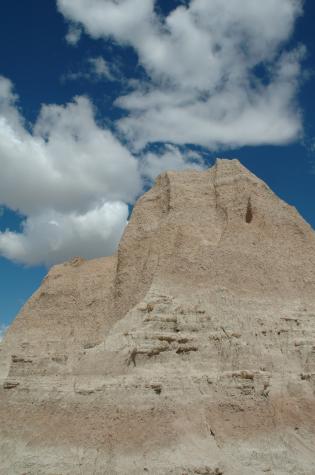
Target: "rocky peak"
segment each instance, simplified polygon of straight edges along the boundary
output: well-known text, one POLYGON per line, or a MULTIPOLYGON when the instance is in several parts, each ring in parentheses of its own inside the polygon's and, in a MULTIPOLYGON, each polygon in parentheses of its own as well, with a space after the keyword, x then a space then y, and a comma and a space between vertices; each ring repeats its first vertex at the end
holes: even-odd
POLYGON ((0 472, 10 474, 109 474, 230 475, 275 474, 314 475, 315 309, 315 234, 294 209, 279 199, 268 186, 235 160, 217 160, 214 166, 205 171, 168 172, 161 175, 153 188, 138 200, 115 256, 88 261, 79 258, 52 268, 40 288, 24 307, 7 333, 0 350, 0 472))
POLYGON ((180 287, 202 285, 218 287, 227 286, 241 292, 275 292, 279 294, 289 292, 314 292, 314 286, 305 288, 302 281, 305 274, 312 276, 310 280, 314 281, 314 254, 309 252, 309 246, 314 247, 315 243, 313 232, 296 211, 278 198, 265 183, 252 174, 237 160, 217 160, 214 166, 206 171, 165 172, 157 180, 155 186, 138 201, 119 247, 116 286, 118 301, 118 313, 123 313, 145 295, 154 280, 168 285, 167 281, 180 287))

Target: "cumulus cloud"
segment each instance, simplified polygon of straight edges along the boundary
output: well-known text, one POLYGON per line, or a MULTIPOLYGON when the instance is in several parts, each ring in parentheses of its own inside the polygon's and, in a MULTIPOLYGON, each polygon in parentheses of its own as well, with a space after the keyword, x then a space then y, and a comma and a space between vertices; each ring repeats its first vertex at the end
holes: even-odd
POLYGON ((122 44, 131 45, 138 54, 140 62, 147 71, 149 79, 130 94, 117 100, 116 104, 128 111, 130 115, 121 121, 119 126, 136 148, 140 148, 149 142, 164 141, 179 143, 195 143, 213 149, 235 146, 263 144, 281 144, 296 139, 301 130, 301 118, 295 103, 302 50, 279 54, 292 32, 295 20, 302 11, 302 2, 298 0, 267 0, 263 2, 254 2, 250 0, 193 0, 172 10, 166 18, 155 13, 155 0, 126 0, 102 2, 98 0, 57 0, 58 7, 65 17, 85 28, 86 32, 94 38, 112 38, 122 44))
POLYGON ((143 36, 143 30, 147 28, 147 24, 152 16, 154 4, 153 0, 108 0, 105 2, 102 0, 57 0, 57 5, 61 13, 67 18, 76 23, 82 23, 89 34, 94 38, 98 38, 104 36, 112 36, 122 41, 129 42, 131 38, 138 36, 143 36))
MULTIPOLYGON (((45 208, 52 208, 58 211, 86 211, 101 201, 133 201, 141 189, 141 184, 137 161, 130 153, 114 136, 110 131, 97 124, 91 102, 86 97, 78 97, 72 102, 64 106, 56 105, 44 105, 31 135, 26 129, 16 107, 16 97, 12 92, 12 88, 6 88, 5 93, 0 100, 0 161, 1 165, 0 186, 0 202, 12 209, 16 209, 25 214, 35 213, 45 208)), ((8 85, 6 79, 0 77, 0 93, 2 80, 8 85)))
POLYGON ((179 144, 192 143, 201 145, 213 150, 224 148, 239 147, 245 145, 282 144, 288 143, 297 137, 301 131, 301 116, 295 101, 295 97, 300 69, 299 59, 303 54, 303 48, 281 58, 273 72, 273 80, 266 85, 259 84, 252 89, 241 84, 226 84, 224 88, 214 94, 207 94, 201 95, 180 90, 150 88, 147 92, 138 91, 116 100, 116 104, 131 111, 129 117, 122 119, 119 124, 121 129, 130 139, 136 148, 142 148, 147 142, 164 141, 169 141, 179 144))
POLYGON ((180 171, 186 169, 191 169, 202 170, 205 166, 202 155, 196 152, 189 150, 183 152, 178 148, 168 143, 162 153, 156 154, 158 153, 149 153, 145 154, 140 163, 140 169, 145 179, 152 182, 165 170, 180 171))
POLYGON ((41 263, 49 266, 54 263, 67 260, 71 256, 83 256, 88 259, 105 255, 112 255, 127 223, 128 213, 128 205, 119 202, 106 203, 83 214, 73 213, 62 213, 51 210, 47 210, 41 214, 31 215, 23 224, 23 233, 17 233, 6 231, 0 234, 0 251, 4 257, 30 265, 41 263))
POLYGON ((73 102, 63 106, 55 105, 43 106, 32 133, 27 130, 17 107, 17 97, 14 93, 12 83, 7 79, 0 76, 0 203, 27 216, 22 233, 6 232, 0 233, 0 254, 8 258, 28 264, 45 263, 50 264, 78 254, 88 257, 111 254, 117 244, 126 223, 128 211, 127 203, 132 202, 141 191, 142 185, 137 161, 110 131, 97 124, 91 102, 86 97, 76 97, 73 102))

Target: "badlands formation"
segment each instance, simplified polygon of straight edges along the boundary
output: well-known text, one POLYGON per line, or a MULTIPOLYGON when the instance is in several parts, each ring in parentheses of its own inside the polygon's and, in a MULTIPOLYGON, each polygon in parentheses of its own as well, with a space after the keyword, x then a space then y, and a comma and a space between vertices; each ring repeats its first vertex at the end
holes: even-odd
POLYGON ((183 475, 315 475, 315 233, 293 208, 282 201, 261 181, 235 160, 219 160, 207 171, 168 172, 161 175, 153 188, 138 201, 115 256, 88 261, 78 258, 53 268, 11 326, 0 348, 0 473, 4 475, 118 475, 122 474, 183 475))

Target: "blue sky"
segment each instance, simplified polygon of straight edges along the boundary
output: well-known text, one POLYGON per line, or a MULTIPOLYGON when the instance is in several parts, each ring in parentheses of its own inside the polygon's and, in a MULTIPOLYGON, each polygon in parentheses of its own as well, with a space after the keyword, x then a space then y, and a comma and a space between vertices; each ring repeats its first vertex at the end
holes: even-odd
POLYGON ((246 0, 203 0, 183 1, 123 0, 115 3, 96 0, 28 0, 3 0, 1 4, 0 63, 0 329, 10 323, 22 305, 38 286, 50 265, 79 254, 88 258, 110 254, 115 250, 134 201, 152 182, 157 174, 166 169, 201 168, 211 165, 215 157, 235 157, 266 182, 282 198, 296 207, 305 219, 315 228, 315 120, 314 70, 315 58, 315 40, 313 32, 315 6, 313 1, 273 0, 258 2, 246 0))

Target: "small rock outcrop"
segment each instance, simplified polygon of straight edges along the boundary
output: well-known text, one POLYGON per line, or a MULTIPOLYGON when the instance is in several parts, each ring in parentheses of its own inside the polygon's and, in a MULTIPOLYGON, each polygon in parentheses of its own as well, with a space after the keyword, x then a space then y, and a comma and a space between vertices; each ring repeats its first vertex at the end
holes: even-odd
POLYGON ((8 331, 0 347, 0 473, 11 475, 79 475, 162 474, 247 475, 271 473, 275 475, 314 475, 315 405, 315 233, 294 209, 282 201, 261 181, 235 160, 219 160, 207 171, 166 172, 159 177, 154 187, 138 201, 115 256, 88 261, 77 258, 51 269, 41 286, 24 307, 8 331))

